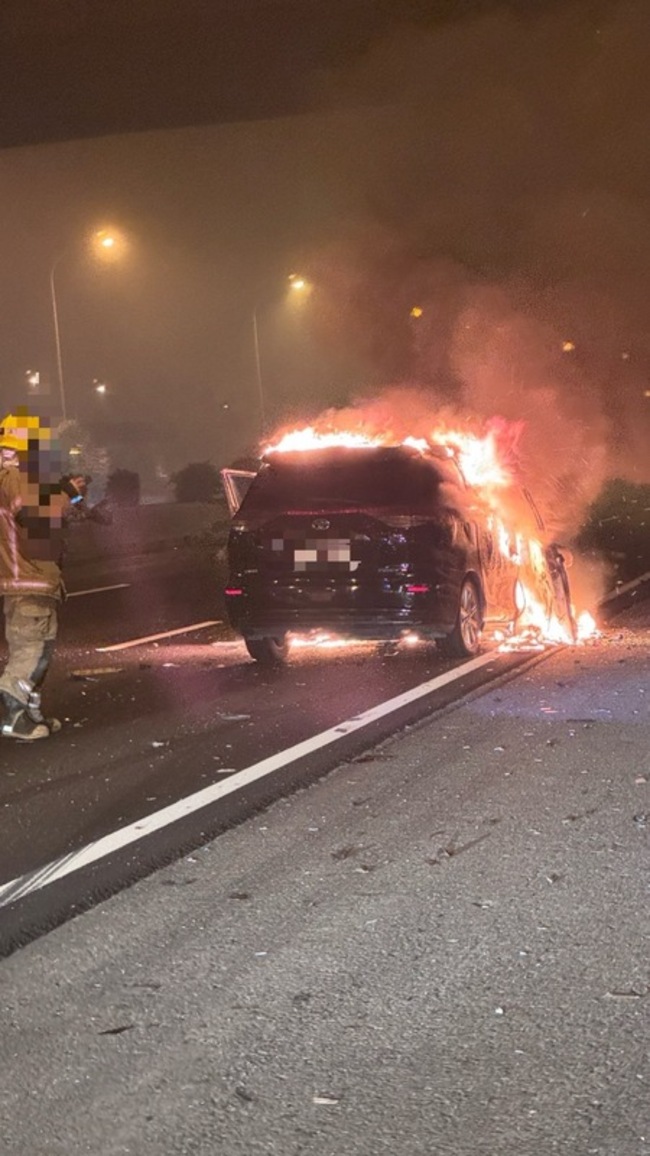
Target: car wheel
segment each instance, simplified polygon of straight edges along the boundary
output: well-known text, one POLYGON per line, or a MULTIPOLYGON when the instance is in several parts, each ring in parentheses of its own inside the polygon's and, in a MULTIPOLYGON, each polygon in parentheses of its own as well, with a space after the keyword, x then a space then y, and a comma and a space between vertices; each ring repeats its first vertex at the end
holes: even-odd
POLYGON ((459 597, 459 602, 455 626, 451 634, 438 642, 438 649, 444 654, 450 657, 469 657, 477 654, 480 648, 482 631, 482 613, 480 596, 475 582, 470 578, 466 578, 462 584, 459 597))
POLYGON ((267 637, 259 638, 245 638, 244 641, 249 654, 255 660, 263 666, 280 666, 286 662, 289 651, 289 643, 284 635, 278 638, 267 637))

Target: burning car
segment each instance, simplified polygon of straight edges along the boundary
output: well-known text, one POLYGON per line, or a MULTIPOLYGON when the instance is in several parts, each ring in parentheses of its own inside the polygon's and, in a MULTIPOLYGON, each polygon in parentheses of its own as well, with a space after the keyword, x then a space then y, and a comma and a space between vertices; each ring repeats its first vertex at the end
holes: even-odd
POLYGON ((499 507, 514 519, 511 526, 464 474, 460 456, 446 444, 321 444, 318 439, 310 449, 268 450, 257 474, 228 470, 221 472, 233 519, 228 540, 228 578, 225 595, 229 623, 242 635, 250 655, 262 664, 281 664, 287 657, 292 637, 324 632, 335 637, 391 643, 416 639, 434 642, 447 656, 475 656, 485 631, 515 632, 534 611, 574 638, 575 628, 563 555, 554 544, 544 544, 543 522, 527 490, 512 484, 502 487, 499 507))

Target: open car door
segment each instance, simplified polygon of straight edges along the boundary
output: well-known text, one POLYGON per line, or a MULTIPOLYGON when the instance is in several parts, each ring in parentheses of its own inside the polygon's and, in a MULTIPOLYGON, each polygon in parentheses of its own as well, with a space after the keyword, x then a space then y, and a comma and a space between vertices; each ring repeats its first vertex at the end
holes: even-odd
POLYGON ((221 470, 221 478, 231 518, 235 515, 242 503, 252 481, 257 476, 255 472, 226 468, 221 470))

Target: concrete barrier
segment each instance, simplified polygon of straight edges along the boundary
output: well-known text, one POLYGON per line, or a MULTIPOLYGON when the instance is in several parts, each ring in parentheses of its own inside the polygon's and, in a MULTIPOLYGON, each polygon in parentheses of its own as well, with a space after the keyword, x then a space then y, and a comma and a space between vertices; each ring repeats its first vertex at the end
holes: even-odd
POLYGON ((116 508, 113 512, 113 524, 107 527, 91 521, 71 525, 67 534, 66 566, 91 561, 153 552, 171 546, 183 544, 209 544, 213 538, 216 549, 223 544, 227 536, 229 520, 225 507, 220 503, 162 503, 128 508, 116 508))

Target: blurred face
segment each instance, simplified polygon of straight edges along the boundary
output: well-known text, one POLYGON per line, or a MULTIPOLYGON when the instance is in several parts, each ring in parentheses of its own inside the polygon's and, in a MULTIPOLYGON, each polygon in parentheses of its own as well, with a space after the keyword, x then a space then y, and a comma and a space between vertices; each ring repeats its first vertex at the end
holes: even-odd
POLYGON ((0 462, 2 466, 10 465, 18 463, 18 456, 15 450, 4 447, 0 447, 0 462))

